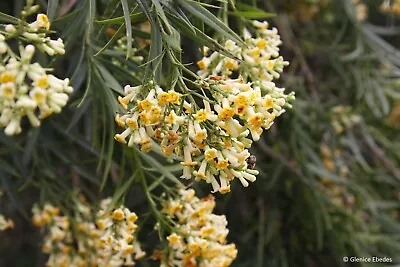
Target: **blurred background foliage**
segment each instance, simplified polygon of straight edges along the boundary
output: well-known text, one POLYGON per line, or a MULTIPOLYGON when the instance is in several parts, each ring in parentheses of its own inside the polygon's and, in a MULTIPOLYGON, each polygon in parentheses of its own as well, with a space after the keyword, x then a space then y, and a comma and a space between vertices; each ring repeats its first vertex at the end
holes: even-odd
MULTIPOLYGON (((40 251, 40 235, 30 224, 30 210, 33 203, 49 201, 62 207, 67 214, 78 193, 84 194, 91 203, 111 194, 116 202, 122 201, 144 218, 140 236, 144 249, 151 249, 156 237, 153 228, 157 208, 154 204, 162 192, 175 184, 181 171, 180 166, 166 161, 156 152, 147 154, 115 144, 113 137, 116 129, 113 117, 120 108, 116 99, 125 84, 136 85, 152 78, 167 88, 174 85, 184 71, 183 64, 193 63, 201 58, 200 45, 206 45, 217 50, 223 50, 215 40, 235 36, 226 29, 217 27, 213 16, 206 19, 203 7, 209 10, 236 31, 246 19, 267 19, 278 29, 282 39, 281 54, 291 63, 282 74, 279 85, 297 93, 293 109, 283 115, 253 148, 260 174, 256 182, 246 189, 234 182, 231 194, 218 197, 217 213, 226 214, 229 222, 229 239, 238 245, 239 255, 233 266, 343 266, 342 256, 385 256, 400 264, 400 229, 399 218, 400 196, 400 87, 399 14, 381 9, 382 1, 319 0, 205 1, 169 0, 65 0, 55 1, 37 0, 52 21, 52 27, 66 42, 66 55, 49 62, 39 57, 42 64, 53 67, 61 77, 70 77, 75 90, 67 108, 61 114, 45 120, 40 128, 30 130, 28 124, 23 135, 9 138, 0 132, 0 184, 5 194, 0 201, 0 211, 15 221, 15 229, 0 233, 0 266, 43 266, 44 258, 40 251)), ((0 2, 1 13, 17 16, 25 1, 15 0, 0 2)), ((199 195, 206 195, 210 188, 194 185, 199 195)), ((151 266, 156 263, 150 259, 138 265, 151 266)), ((197 69, 193 64, 184 66, 193 72, 197 69)), ((8 19, 2 15, 0 21, 8 19)))

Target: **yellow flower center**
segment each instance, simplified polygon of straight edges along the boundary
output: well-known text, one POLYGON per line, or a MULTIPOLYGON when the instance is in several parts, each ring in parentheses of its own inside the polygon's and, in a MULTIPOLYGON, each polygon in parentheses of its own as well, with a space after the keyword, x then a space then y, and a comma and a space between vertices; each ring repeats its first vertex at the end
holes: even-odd
POLYGON ((249 54, 255 59, 257 59, 261 56, 260 55, 261 52, 259 48, 254 48, 256 49, 251 50, 249 54))
POLYGON ((173 125, 171 124, 175 124, 177 116, 175 113, 170 113, 167 117, 166 119, 167 123, 173 125))
POLYGON ((180 96, 180 94, 174 91, 170 91, 168 92, 169 96, 169 102, 173 104, 179 104, 180 96))
POLYGON ((148 111, 152 108, 153 104, 150 100, 146 99, 143 100, 138 102, 137 105, 140 111, 144 111, 142 110, 148 111))
POLYGON ((44 91, 40 89, 39 90, 35 90, 32 96, 33 100, 38 103, 40 104, 41 103, 45 102, 46 96, 45 91, 44 91))
POLYGON ((133 253, 133 246, 131 245, 127 245, 129 246, 125 246, 127 247, 123 250, 124 254, 128 255, 129 254, 133 253))
POLYGON ((164 105, 168 104, 169 100, 169 93, 163 92, 159 94, 158 97, 158 102, 160 105, 164 105))
POLYGON ((47 15, 43 14, 38 14, 37 17, 37 21, 39 21, 40 22, 42 27, 48 30, 50 29, 50 23, 48 18, 47 15))
POLYGON ((15 88, 14 84, 10 83, 8 84, 7 84, 3 86, 2 85, 1 92, 1 96, 2 94, 5 98, 12 99, 14 97, 15 93, 15 88))
POLYGON ((232 70, 233 70, 237 69, 237 65, 238 66, 234 60, 233 59, 229 59, 225 61, 224 65, 227 69, 232 70))
POLYGON ((48 87, 49 83, 48 82, 48 78, 45 74, 45 76, 40 77, 35 83, 36 86, 44 89, 48 87))
POLYGON ((13 73, 7 72, 3 72, 0 77, 0 82, 3 83, 11 82, 15 82, 15 75, 13 73))
POLYGON ((268 95, 265 99, 264 107, 268 109, 273 108, 273 99, 269 96, 268 95))
POLYGON ((204 69, 208 66, 207 65, 204 59, 201 60, 197 62, 197 67, 198 65, 199 69, 204 69))
POLYGON ((127 220, 130 222, 134 222, 132 223, 136 222, 137 218, 138 218, 136 214, 135 213, 131 213, 127 218, 127 220))
POLYGON ((105 224, 104 220, 100 219, 99 220, 98 219, 96 223, 97 225, 100 230, 104 230, 105 228, 105 224))
POLYGON ((236 102, 237 105, 246 105, 248 100, 246 95, 245 95, 242 93, 241 93, 237 95, 236 102))
POLYGON ((264 49, 266 47, 267 43, 267 41, 263 39, 260 39, 256 41, 256 46, 260 49, 264 49))
POLYGON ((267 68, 269 71, 273 70, 275 66, 275 62, 270 60, 270 61, 267 62, 267 68))
POLYGON ((112 216, 114 220, 116 220, 120 221, 124 219, 125 218, 125 214, 124 213, 121 209, 118 209, 114 211, 112 216))
POLYGON ((170 245, 172 246, 176 244, 180 241, 181 237, 179 236, 175 233, 171 234, 171 235, 167 237, 167 239, 170 245))
POLYGON ((238 107, 237 105, 236 114, 237 114, 241 116, 243 116, 246 110, 246 106, 244 105, 239 105, 238 107))
POLYGON ((207 132, 205 131, 200 131, 196 133, 195 138, 199 140, 203 140, 207 138, 207 132))
POLYGON ((263 123, 263 115, 260 113, 255 114, 253 117, 252 116, 249 120, 249 123, 253 129, 257 129, 261 127, 263 123))
POLYGON ((230 107, 226 107, 225 109, 224 107, 222 111, 221 109, 221 111, 218 115, 219 120, 225 121, 233 117, 235 113, 234 109, 230 107))
POLYGON ((229 165, 229 164, 228 160, 223 159, 223 160, 218 161, 217 165, 216 163, 216 167, 219 171, 220 170, 226 169, 229 165))
POLYGON ((204 110, 200 110, 196 113, 195 117, 198 122, 203 122, 207 120, 207 114, 204 110))
POLYGON ((208 161, 212 161, 213 159, 217 157, 217 150, 213 148, 214 149, 207 149, 204 154, 205 155, 205 159, 208 161))
POLYGON ((128 118, 127 120, 126 118, 126 123, 128 126, 129 127, 133 130, 138 129, 138 124, 137 120, 131 119, 133 118, 128 118))
POLYGON ((197 257, 200 256, 201 252, 201 250, 198 244, 197 243, 193 243, 188 245, 188 249, 192 255, 193 257, 197 257))
POLYGON ((204 238, 211 235, 215 232, 215 229, 212 227, 205 227, 201 229, 201 237, 204 238))

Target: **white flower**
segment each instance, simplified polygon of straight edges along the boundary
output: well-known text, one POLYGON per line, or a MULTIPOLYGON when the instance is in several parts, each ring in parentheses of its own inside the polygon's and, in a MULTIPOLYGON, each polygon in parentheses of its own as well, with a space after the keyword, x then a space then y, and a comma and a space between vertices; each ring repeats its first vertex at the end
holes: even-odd
POLYGON ((5 129, 5 134, 10 136, 12 135, 19 134, 22 130, 20 124, 20 117, 13 117, 9 122, 5 129))

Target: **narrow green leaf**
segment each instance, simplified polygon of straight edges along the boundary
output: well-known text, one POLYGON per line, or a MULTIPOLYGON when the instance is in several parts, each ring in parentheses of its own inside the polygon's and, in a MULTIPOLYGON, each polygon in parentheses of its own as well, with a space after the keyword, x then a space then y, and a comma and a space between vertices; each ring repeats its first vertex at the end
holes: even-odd
POLYGON ((94 55, 95 57, 99 55, 112 45, 117 39, 119 36, 120 38, 120 34, 125 28, 125 24, 122 24, 115 33, 109 41, 95 54, 94 55))
POLYGON ((112 202, 110 205, 110 207, 114 207, 117 205, 115 205, 129 190, 131 186, 137 175, 138 170, 136 170, 122 186, 117 189, 113 195, 112 202))
POLYGON ((106 83, 109 87, 120 95, 121 95, 124 93, 122 87, 115 77, 107 70, 108 69, 98 62, 96 62, 96 66, 99 70, 106 83))
POLYGON ((192 25, 192 27, 187 27, 187 22, 181 18, 170 14, 167 14, 167 15, 173 24, 177 29, 181 31, 181 33, 191 39, 197 43, 201 46, 206 46, 212 50, 217 51, 226 56, 231 58, 235 58, 235 56, 228 52, 225 48, 212 38, 207 35, 203 32, 192 25), (193 28, 194 32, 192 30, 193 28))
POLYGON ((258 8, 258 7, 254 5, 250 5, 240 2, 236 4, 236 7, 238 11, 247 11, 260 12, 264 12, 263 10, 258 8))
POLYGON ((23 152, 22 162, 23 166, 28 166, 32 158, 32 156, 36 147, 40 134, 40 128, 33 128, 29 131, 27 141, 24 148, 24 154, 23 152))
POLYGON ((127 59, 131 56, 132 50, 132 28, 130 15, 129 8, 127 0, 121 0, 122 7, 124 15, 126 31, 127 43, 127 50, 126 59, 127 59))
POLYGON ((204 22, 223 36, 236 42, 244 44, 243 40, 231 29, 219 19, 208 10, 197 3, 193 2, 188 2, 185 0, 176 0, 182 7, 193 15, 204 21, 204 22))
POLYGON ((163 38, 169 46, 173 49, 178 52, 181 52, 181 49, 180 36, 179 32, 174 29, 171 26, 171 31, 173 32, 169 35, 163 32, 162 34, 163 38))
POLYGON ((87 31, 88 33, 92 33, 93 29, 93 24, 95 19, 96 11, 96 1, 94 0, 89 0, 89 10, 88 12, 89 16, 87 18, 88 27, 87 31))
POLYGON ((152 25, 155 25, 155 22, 152 16, 149 12, 150 11, 150 7, 149 7, 147 2, 144 0, 136 0, 136 1, 139 5, 142 10, 148 19, 149 20, 150 20, 152 25))
POLYGON ((51 23, 53 21, 56 15, 57 9, 59 4, 59 0, 49 0, 48 2, 47 15, 51 23))
POLYGON ((91 89, 92 75, 92 65, 90 64, 88 64, 87 73, 87 84, 85 90, 85 92, 79 104, 78 103, 78 107, 79 109, 84 102, 88 96, 91 89))
POLYGON ((155 81, 158 83, 162 82, 161 81, 161 63, 164 57, 165 53, 163 53, 163 40, 161 34, 161 30, 160 30, 158 25, 154 23, 153 27, 155 28, 151 31, 151 43, 148 61, 152 64, 148 64, 146 70, 145 77, 146 79, 154 76, 155 81), (151 70, 150 68, 151 65, 151 70))
POLYGON ((155 8, 157 13, 161 19, 163 23, 166 27, 166 30, 167 34, 172 34, 172 29, 170 24, 164 12, 163 8, 160 3, 159 0, 151 0, 154 5, 155 8))
POLYGON ((17 18, 4 13, 0 12, 0 20, 1 22, 10 23, 17 24, 19 21, 19 19, 17 18))
POLYGON ((163 175, 167 178, 171 180, 173 182, 179 185, 180 184, 182 184, 180 180, 176 178, 176 176, 171 173, 172 172, 167 171, 161 163, 149 155, 138 151, 137 153, 139 153, 140 157, 144 160, 151 166, 155 167, 158 171, 159 173, 163 175))
POLYGON ((232 12, 228 12, 228 14, 233 16, 246 18, 251 19, 260 19, 274 17, 277 15, 273 13, 269 13, 262 11, 234 11, 232 12))
POLYGON ((141 31, 140 29, 133 27, 132 28, 132 32, 134 37, 136 37, 149 40, 151 39, 151 34, 147 32, 141 31))
MULTIPOLYGON (((122 17, 110 18, 112 19, 98 20, 94 22, 97 24, 120 24, 125 22, 125 16, 120 16, 122 17)), ((135 23, 144 21, 146 20, 146 16, 144 13, 140 12, 132 14, 128 17, 130 17, 131 23, 135 23)))
POLYGON ((5 174, 0 171, 0 178, 2 186, 9 197, 21 214, 26 220, 29 220, 30 217, 25 210, 23 205, 19 198, 16 195, 16 193, 13 187, 12 188, 9 182, 9 176, 5 174))

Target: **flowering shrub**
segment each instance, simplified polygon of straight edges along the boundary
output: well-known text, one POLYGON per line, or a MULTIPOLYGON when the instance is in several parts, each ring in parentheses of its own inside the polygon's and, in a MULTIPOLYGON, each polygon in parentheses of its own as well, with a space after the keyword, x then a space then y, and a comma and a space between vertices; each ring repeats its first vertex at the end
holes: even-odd
POLYGON ((115 118, 116 123, 126 129, 120 134, 116 134, 115 138, 118 142, 132 146, 139 143, 141 151, 148 152, 153 148, 152 140, 158 145, 165 156, 180 158, 183 169, 182 178, 189 179, 193 176, 198 180, 204 180, 212 185, 213 192, 230 193, 230 182, 237 177, 245 188, 249 182, 255 182, 258 171, 248 167, 247 161, 250 156, 249 150, 253 140, 258 141, 263 131, 269 129, 276 118, 285 111, 284 106, 291 107, 288 101, 294 99, 294 94, 284 95, 284 89, 276 87, 272 80, 279 77, 279 74, 288 63, 278 56, 281 42, 276 29, 268 30, 268 22, 253 21, 251 25, 255 27, 257 38, 252 38, 250 32, 245 28, 244 33, 245 43, 241 48, 229 39, 224 46, 237 60, 224 56, 217 51, 197 62, 199 78, 198 85, 203 93, 190 95, 189 91, 180 93, 173 90, 165 90, 152 83, 142 86, 132 87, 128 85, 124 88, 126 96, 118 98, 120 104, 128 112, 122 115, 118 114, 115 118), (228 77, 239 68, 240 77, 233 79, 228 77))
POLYGON ((400 124, 399 79, 400 52, 397 48, 397 1, 338 0, 227 1, 157 0, 86 0, 10 1, 0 2, 0 186, 5 190, 0 207, 0 266, 137 266, 188 267, 267 266, 340 266, 346 256, 381 257, 397 264, 400 253, 398 236, 400 163, 398 129, 400 124))

